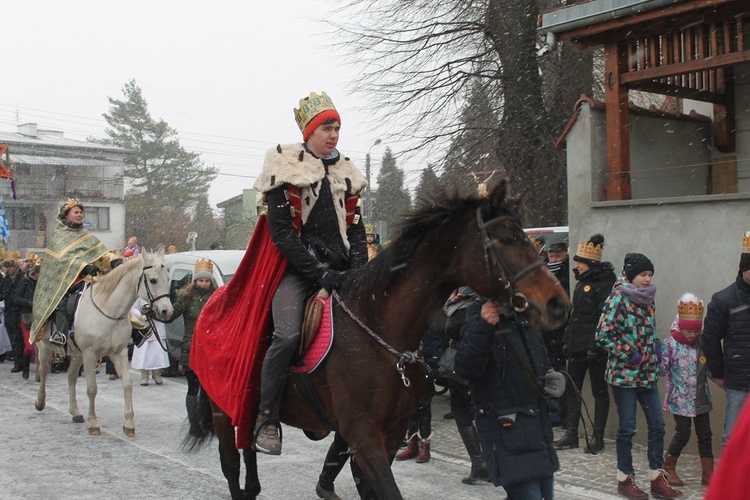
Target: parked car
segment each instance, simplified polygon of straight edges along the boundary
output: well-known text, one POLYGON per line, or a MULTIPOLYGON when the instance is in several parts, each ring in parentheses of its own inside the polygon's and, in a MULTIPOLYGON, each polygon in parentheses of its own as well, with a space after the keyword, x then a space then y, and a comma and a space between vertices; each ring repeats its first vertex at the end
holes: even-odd
MULTIPOLYGON (((180 289, 191 282, 196 262, 200 259, 210 259, 213 263, 213 279, 219 287, 229 282, 235 273, 244 254, 245 250, 206 250, 198 251, 182 252, 165 255, 164 262, 170 276, 170 298, 174 302, 180 289)), ((184 325, 181 317, 166 325, 168 344, 173 357, 179 358, 180 351, 179 347, 182 341, 184 333, 184 325)))

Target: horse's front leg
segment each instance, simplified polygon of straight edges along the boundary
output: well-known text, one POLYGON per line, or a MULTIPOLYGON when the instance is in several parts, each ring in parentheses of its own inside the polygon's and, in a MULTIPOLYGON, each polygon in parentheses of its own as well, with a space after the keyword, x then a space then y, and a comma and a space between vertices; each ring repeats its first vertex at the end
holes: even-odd
POLYGON ((364 499, 379 499, 398 500, 403 498, 395 481, 391 468, 391 464, 393 457, 387 450, 390 445, 386 443, 386 436, 379 431, 364 432, 361 436, 353 436, 350 442, 356 461, 356 465, 361 471, 367 481, 367 485, 363 485, 360 495, 364 499))
MULTIPOLYGON (((91 350, 86 350, 83 354, 83 361, 84 373, 87 385, 87 394, 89 402, 88 421, 88 431, 89 435, 100 435, 101 431, 98 425, 95 409, 95 401, 98 390, 96 379, 96 354, 91 350)), ((77 375, 78 369, 75 370, 77 375)))
MULTIPOLYGON (((249 456, 246 452, 245 457, 247 470, 246 473, 248 479, 254 477, 257 484, 257 491, 251 492, 243 492, 240 486, 240 471, 241 465, 239 452, 234 444, 235 436, 234 428, 231 422, 231 418, 222 411, 218 406, 211 402, 212 408, 212 416, 214 429, 219 442, 219 451, 221 468, 227 482, 232 500, 242 500, 246 498, 254 499, 256 495, 260 492, 260 486, 257 477, 257 461, 253 461, 254 456, 249 456)), ((249 451, 254 455, 255 452, 249 451)))
POLYGON ((38 411, 42 411, 46 405, 46 383, 50 368, 48 360, 51 352, 50 347, 45 342, 47 341, 41 341, 36 343, 37 351, 37 377, 40 384, 37 398, 35 402, 35 407, 38 411))
POLYGON ((135 435, 134 416, 134 412, 132 396, 132 392, 133 384, 128 367, 127 348, 123 347, 118 353, 109 355, 110 359, 113 363, 117 372, 121 379, 124 393, 124 418, 123 433, 128 437, 132 437, 135 435))
POLYGON ((83 360, 80 353, 73 355, 71 355, 70 361, 67 372, 69 395, 69 412, 73 417, 73 422, 78 423, 84 423, 84 418, 77 405, 76 388, 79 371, 83 360))

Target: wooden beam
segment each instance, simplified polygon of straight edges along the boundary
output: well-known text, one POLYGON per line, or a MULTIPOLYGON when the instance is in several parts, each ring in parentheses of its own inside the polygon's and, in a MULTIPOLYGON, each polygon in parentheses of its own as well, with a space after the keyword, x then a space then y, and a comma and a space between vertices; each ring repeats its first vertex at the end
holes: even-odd
POLYGON ((716 104, 726 104, 726 96, 720 93, 703 91, 677 85, 671 85, 653 81, 639 81, 626 86, 632 90, 638 90, 658 94, 711 103, 716 104))
MULTIPOLYGON (((611 31, 645 24, 651 22, 668 20, 673 24, 675 18, 682 14, 694 14, 697 10, 708 9, 715 9, 720 6, 736 4, 738 6, 742 5, 746 0, 695 0, 687 2, 683 2, 633 15, 627 16, 564 32, 558 34, 558 41, 578 39, 576 43, 590 47, 582 39, 611 31)), ((599 41, 595 46, 602 45, 599 41)))
POLYGON ((726 153, 735 151, 736 147, 736 135, 735 131, 736 127, 735 112, 734 89, 734 69, 730 67, 725 69, 717 69, 718 83, 718 89, 724 92, 726 99, 724 103, 718 104, 714 104, 713 108, 714 120, 713 133, 714 131, 714 146, 721 152, 726 153))
POLYGON ((630 148, 629 125, 628 89, 620 83, 620 75, 627 70, 627 58, 628 54, 626 44, 619 44, 615 42, 611 42, 605 45, 605 94, 608 179, 606 196, 608 200, 624 200, 631 199, 630 170, 630 148))
POLYGON ((650 68, 634 72, 623 73, 621 76, 623 84, 646 80, 652 80, 678 74, 702 71, 711 69, 724 68, 746 62, 750 62, 750 49, 739 52, 721 55, 700 60, 688 61, 676 64, 654 68, 650 68))

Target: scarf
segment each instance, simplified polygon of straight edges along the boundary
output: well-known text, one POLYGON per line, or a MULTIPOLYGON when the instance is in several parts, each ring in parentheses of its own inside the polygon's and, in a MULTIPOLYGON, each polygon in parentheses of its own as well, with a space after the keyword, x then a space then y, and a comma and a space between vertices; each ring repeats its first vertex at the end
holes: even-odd
POLYGON ((672 337, 680 343, 686 345, 693 345, 700 340, 700 335, 698 335, 692 340, 687 339, 681 331, 678 324, 679 317, 680 316, 676 315, 671 326, 671 333, 672 337))
POLYGON ((655 285, 651 285, 639 288, 629 282, 628 284, 623 284, 616 287, 619 290, 631 300, 640 306, 648 306, 653 302, 656 291, 655 285))

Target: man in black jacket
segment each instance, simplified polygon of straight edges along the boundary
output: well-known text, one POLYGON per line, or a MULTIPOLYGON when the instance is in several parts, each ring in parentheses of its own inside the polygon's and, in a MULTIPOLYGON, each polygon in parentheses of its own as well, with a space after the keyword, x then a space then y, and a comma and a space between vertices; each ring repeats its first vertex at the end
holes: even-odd
POLYGON ((734 283, 714 294, 707 308, 702 341, 709 371, 716 384, 726 392, 727 402, 722 443, 723 448, 735 424, 750 390, 750 230, 744 234, 743 248, 737 276, 734 283))
MULTIPOLYGON (((551 243, 548 252, 549 259, 547 266, 559 281, 568 297, 570 296, 570 262, 567 241, 551 243)), ((547 349, 552 368, 556 370, 565 370, 565 359, 563 351, 563 338, 565 330, 565 324, 556 329, 549 331, 542 331, 544 344, 547 349)), ((566 425, 567 419, 567 406, 565 398, 551 399, 549 403, 552 425, 556 427, 566 425)))
POLYGON ((567 360, 567 370, 576 387, 569 383, 566 390, 567 410, 567 427, 565 435, 555 443, 555 448, 559 450, 579 447, 578 433, 580 414, 580 403, 575 389, 581 390, 587 370, 595 400, 594 433, 585 451, 594 453, 604 448, 603 435, 606 426, 610 401, 608 388, 604 376, 607 360, 607 353, 602 349, 594 347, 594 339, 602 308, 613 287, 616 277, 613 266, 610 262, 601 262, 604 243, 604 236, 595 233, 589 240, 580 242, 576 254, 573 258, 576 264, 573 272, 577 281, 572 300, 573 310, 568 322, 563 339, 563 351, 567 360))
POLYGON ((562 375, 552 369, 539 333, 532 328, 527 319, 489 301, 469 304, 466 314, 467 320, 461 330, 461 339, 456 357, 456 372, 468 380, 482 452, 493 483, 497 486, 503 486, 510 500, 534 498, 553 499, 553 474, 560 466, 552 444, 552 430, 546 398, 562 396, 565 384, 562 375))
MULTIPOLYGON (((23 275, 18 282, 15 291, 15 301, 17 305, 24 342, 28 342, 28 333, 31 327, 32 321, 32 313, 33 299, 40 270, 40 266, 34 259, 27 271, 23 275)), ((22 377, 27 380, 29 376, 30 355, 26 353, 23 357, 23 364, 22 377)))
POLYGON ((24 346, 22 333, 20 325, 20 315, 18 305, 15 300, 16 294, 16 287, 22 276, 20 269, 21 263, 20 254, 17 252, 7 252, 2 262, 6 274, 0 282, 0 300, 5 300, 4 321, 8 335, 11 342, 14 362, 14 366, 10 373, 15 373, 23 371, 23 356, 24 346))

